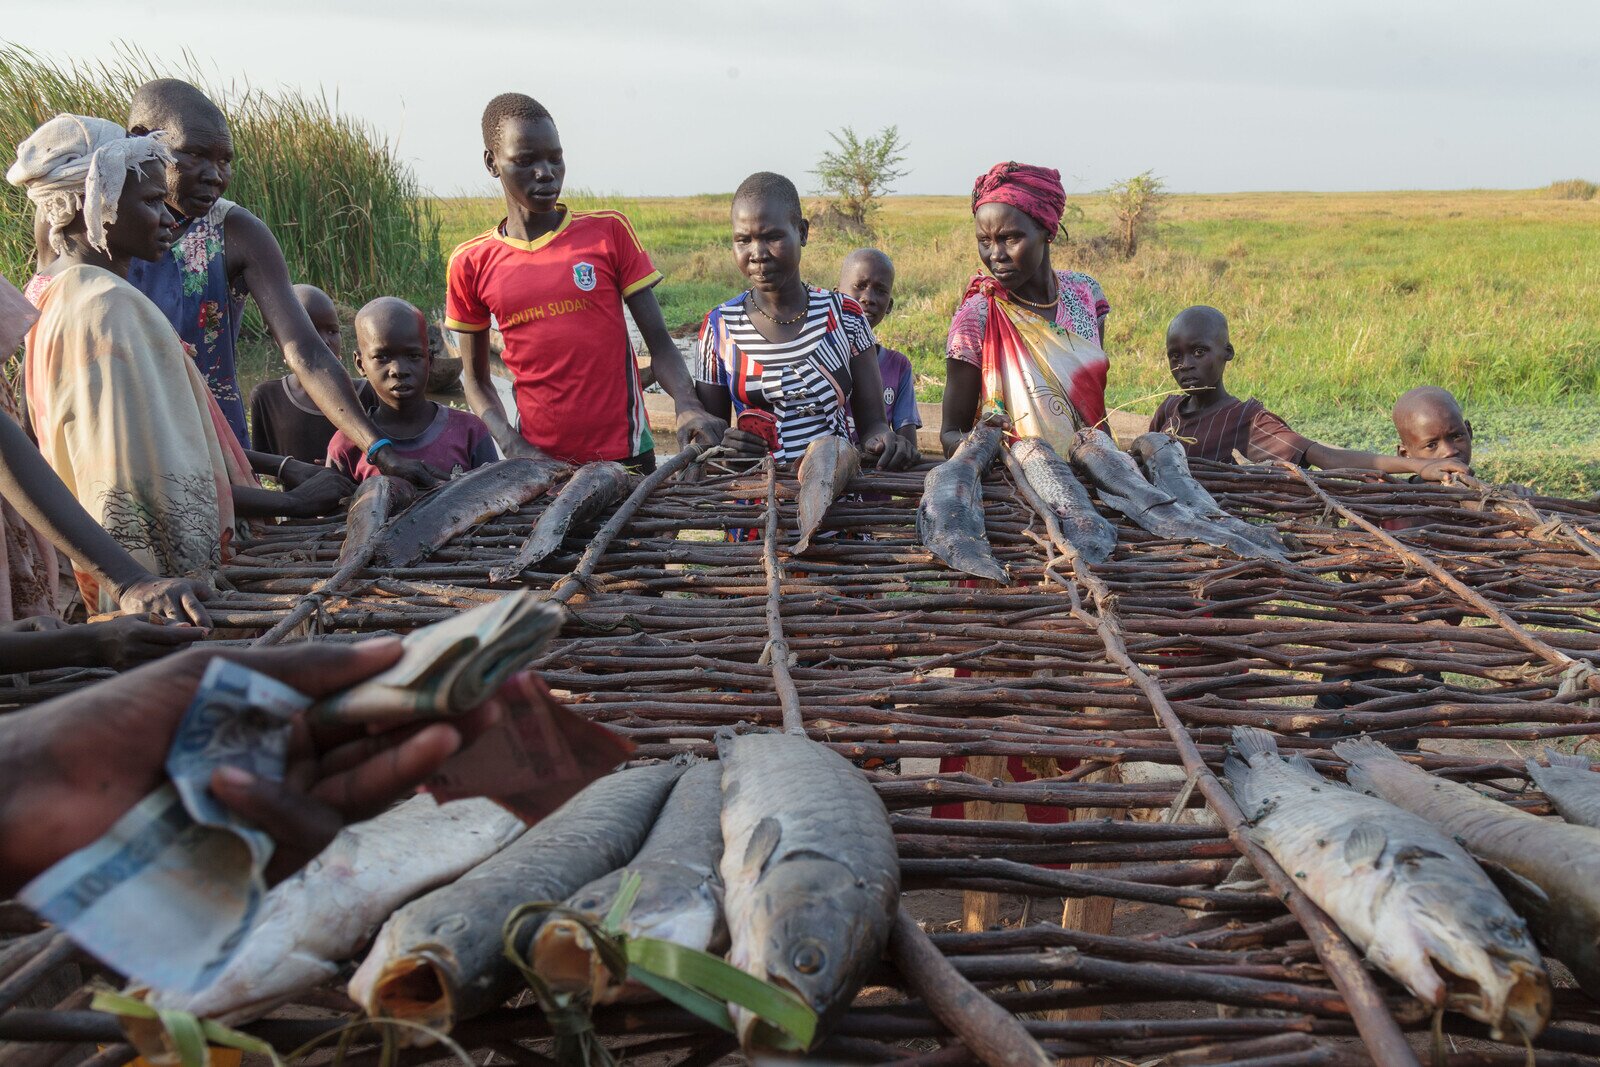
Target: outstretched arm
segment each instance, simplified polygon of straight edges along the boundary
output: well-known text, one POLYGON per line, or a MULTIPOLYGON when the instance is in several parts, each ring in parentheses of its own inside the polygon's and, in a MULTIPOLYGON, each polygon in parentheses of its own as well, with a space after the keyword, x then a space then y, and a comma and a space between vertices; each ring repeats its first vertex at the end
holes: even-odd
MULTIPOLYGON (((272 336, 284 355, 286 362, 318 407, 340 431, 364 450, 382 437, 357 401, 353 383, 319 336, 293 292, 286 262, 274 235, 260 219, 240 207, 229 212, 225 221, 229 276, 240 280, 255 301, 272 336)), ((398 476, 425 488, 444 480, 444 476, 421 462, 400 458, 392 448, 384 448, 373 457, 373 464, 386 474, 398 476)))
POLYGON ((907 441, 894 433, 888 425, 882 399, 884 391, 878 364, 877 347, 873 346, 853 356, 851 362, 852 381, 850 399, 852 411, 863 451, 874 465, 885 470, 899 470, 913 465, 919 457, 914 446, 908 447, 907 441))
POLYGON ((1449 459, 1425 461, 1405 457, 1338 448, 1312 441, 1305 453, 1306 464, 1324 469, 1361 469, 1378 471, 1387 474, 1413 474, 1430 481, 1444 481, 1450 474, 1471 474, 1471 467, 1457 460, 1449 459))
POLYGON ((122 610, 132 613, 156 612, 173 619, 208 627, 211 622, 201 602, 208 597, 207 587, 186 579, 164 578, 151 575, 85 511, 13 419, 0 414, 0 492, 19 514, 64 554, 114 592, 122 610))
POLYGON ((946 457, 950 457, 972 429, 975 421, 982 388, 981 373, 978 367, 961 360, 947 358, 947 374, 942 408, 941 445, 946 457))
POLYGON ((549 458, 512 427, 491 378, 489 336, 487 330, 468 332, 456 331, 458 350, 462 353, 463 389, 469 407, 484 422, 505 457, 549 458))
POLYGON ((676 430, 681 448, 690 444, 715 445, 727 430, 727 421, 709 413, 701 401, 681 355, 668 330, 652 288, 645 288, 626 298, 626 303, 651 355, 651 369, 656 382, 674 399, 676 407, 676 430))

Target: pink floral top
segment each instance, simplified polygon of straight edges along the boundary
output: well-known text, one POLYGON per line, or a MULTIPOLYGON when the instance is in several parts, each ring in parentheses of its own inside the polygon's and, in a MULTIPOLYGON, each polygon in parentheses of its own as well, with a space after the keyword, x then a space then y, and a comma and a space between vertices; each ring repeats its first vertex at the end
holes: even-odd
MULTIPOLYGON (((1061 270, 1057 272, 1059 294, 1054 323, 1103 348, 1098 319, 1111 310, 1100 283, 1085 273, 1061 270)), ((987 322, 988 302, 982 295, 976 294, 964 301, 954 316, 949 330, 946 353, 949 358, 981 366, 982 343, 987 322)))

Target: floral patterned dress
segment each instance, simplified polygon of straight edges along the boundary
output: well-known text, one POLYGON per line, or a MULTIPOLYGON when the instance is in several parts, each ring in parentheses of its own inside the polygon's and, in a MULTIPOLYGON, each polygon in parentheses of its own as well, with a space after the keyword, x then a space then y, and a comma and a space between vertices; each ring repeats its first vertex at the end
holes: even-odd
POLYGON ((179 236, 167 258, 154 262, 134 260, 126 279, 159 307, 185 344, 241 446, 249 448, 244 401, 237 381, 235 359, 246 293, 230 284, 227 273, 224 234, 224 219, 235 203, 220 198, 202 218, 181 220, 179 236))

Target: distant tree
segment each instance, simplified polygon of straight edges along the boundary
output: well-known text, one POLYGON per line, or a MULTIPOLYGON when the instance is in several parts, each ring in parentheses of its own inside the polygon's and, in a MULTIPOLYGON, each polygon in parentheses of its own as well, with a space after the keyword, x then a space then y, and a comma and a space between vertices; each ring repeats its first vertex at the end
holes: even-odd
POLYGON ((813 172, 820 180, 823 190, 832 196, 840 213, 858 225, 869 226, 869 218, 878 206, 877 201, 890 190, 895 182, 909 172, 899 166, 904 160, 905 143, 901 139, 896 125, 890 125, 873 136, 859 137, 849 125, 839 132, 829 132, 838 149, 824 152, 813 172))
POLYGON ((1147 235, 1168 198, 1163 180, 1148 170, 1141 174, 1113 183, 1106 191, 1106 196, 1118 221, 1118 238, 1124 259, 1136 256, 1140 239, 1147 235))

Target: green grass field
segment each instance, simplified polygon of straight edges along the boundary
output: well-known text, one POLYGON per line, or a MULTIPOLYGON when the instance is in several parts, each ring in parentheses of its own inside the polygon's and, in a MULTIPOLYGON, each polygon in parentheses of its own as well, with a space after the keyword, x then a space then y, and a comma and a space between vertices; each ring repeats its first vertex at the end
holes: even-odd
MULTIPOLYGON (((1147 414, 1170 384, 1164 357, 1164 324, 1185 305, 1210 302, 1230 316, 1238 356, 1229 377, 1234 393, 1259 397, 1307 435, 1348 447, 1393 448, 1388 411, 1398 393, 1423 383, 1444 385, 1460 395, 1478 432, 1476 464, 1487 479, 1527 481, 1553 493, 1587 494, 1600 490, 1600 202, 1557 199, 1540 190, 1349 194, 1276 193, 1174 196, 1158 233, 1131 262, 1094 253, 1110 222, 1097 197, 1076 198, 1085 216, 1056 259, 1099 278, 1113 306, 1108 328, 1111 404, 1147 414)), ((912 357, 923 401, 942 395, 944 334, 968 279, 978 266, 966 204, 960 197, 890 197, 878 220, 881 244, 898 263, 897 305, 879 334, 912 357)), ((726 239, 729 196, 630 199, 571 197, 573 207, 611 206, 626 210, 666 278, 657 292, 670 328, 691 334, 707 309, 743 288, 726 239)), ((437 200, 444 250, 496 223, 502 211, 494 199, 437 200)), ((815 284, 834 284, 842 257, 858 242, 818 231, 806 251, 806 277, 815 284)))

